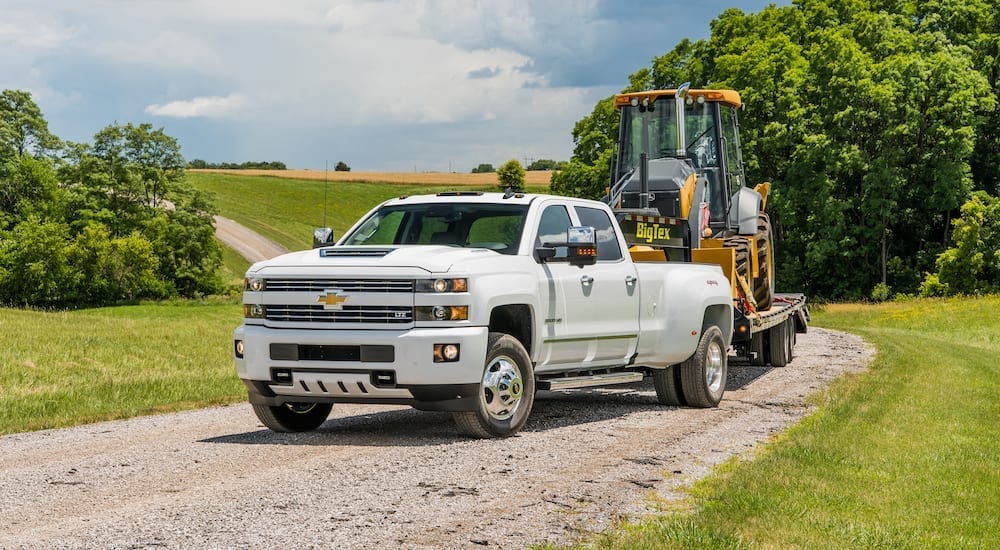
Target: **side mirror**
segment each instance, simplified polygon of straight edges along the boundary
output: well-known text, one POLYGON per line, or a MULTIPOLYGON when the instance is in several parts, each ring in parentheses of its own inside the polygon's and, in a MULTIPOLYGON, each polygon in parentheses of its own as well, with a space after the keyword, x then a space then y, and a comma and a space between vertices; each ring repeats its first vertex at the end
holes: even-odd
POLYGON ((313 249, 318 248, 335 245, 334 231, 330 228, 318 228, 314 230, 313 239, 313 249))
POLYGON ((540 247, 536 248, 536 254, 541 262, 564 262, 581 267, 594 264, 597 260, 596 233, 593 227, 587 226, 576 226, 568 228, 565 242, 545 243, 540 247), (566 248, 565 256, 558 254, 558 248, 566 248))

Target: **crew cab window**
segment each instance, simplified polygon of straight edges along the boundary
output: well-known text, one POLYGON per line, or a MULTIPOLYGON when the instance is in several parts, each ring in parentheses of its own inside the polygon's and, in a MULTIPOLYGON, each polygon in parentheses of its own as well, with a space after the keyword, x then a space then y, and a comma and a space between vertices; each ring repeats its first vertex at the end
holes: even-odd
MULTIPOLYGON (((536 248, 547 243, 558 243, 565 242, 567 238, 567 233, 572 224, 566 207, 562 205, 550 205, 545 208, 540 217, 538 230, 534 246, 536 248)), ((564 258, 568 255, 567 248, 565 246, 556 248, 556 258, 564 258)))
POLYGON ((614 261, 622 259, 622 251, 612 223, 607 213, 599 209, 577 206, 576 211, 582 226, 592 226, 595 230, 595 234, 597 241, 598 261, 614 261))

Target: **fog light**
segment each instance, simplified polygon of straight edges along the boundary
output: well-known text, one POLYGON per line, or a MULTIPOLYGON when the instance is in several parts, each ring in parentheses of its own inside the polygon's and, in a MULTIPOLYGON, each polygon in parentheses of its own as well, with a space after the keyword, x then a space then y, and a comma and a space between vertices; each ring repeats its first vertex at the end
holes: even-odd
POLYGON ((454 362, 459 360, 460 356, 460 348, 459 344, 435 344, 433 348, 433 354, 434 362, 454 362))
POLYGON ((235 340, 234 349, 235 347, 235 353, 236 357, 241 359, 244 358, 244 342, 241 340, 235 340))

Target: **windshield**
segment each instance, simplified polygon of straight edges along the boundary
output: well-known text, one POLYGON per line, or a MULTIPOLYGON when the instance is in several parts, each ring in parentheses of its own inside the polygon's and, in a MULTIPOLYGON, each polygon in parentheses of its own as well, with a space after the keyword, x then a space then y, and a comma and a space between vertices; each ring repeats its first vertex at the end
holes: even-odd
POLYGON ((503 254, 516 254, 528 207, 524 205, 457 203, 426 203, 419 204, 384 206, 371 215, 342 241, 344 245, 381 245, 434 244, 461 247, 490 249, 503 254))
MULTIPOLYGON (((652 110, 637 106, 626 106, 622 108, 620 144, 622 148, 621 163, 618 167, 616 180, 629 170, 638 167, 640 154, 645 152, 650 160, 674 156, 677 146, 676 139, 675 106, 672 98, 664 98, 656 101, 652 110)), ((701 103, 693 102, 685 106, 685 127, 687 156, 699 167, 718 167, 718 160, 713 112, 712 105, 707 102, 701 103)))

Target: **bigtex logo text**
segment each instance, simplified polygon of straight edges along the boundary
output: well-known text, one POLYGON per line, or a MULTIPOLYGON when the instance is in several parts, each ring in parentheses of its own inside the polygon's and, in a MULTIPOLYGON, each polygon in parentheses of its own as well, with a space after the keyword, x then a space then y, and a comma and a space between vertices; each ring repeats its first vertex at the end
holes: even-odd
POLYGON ((661 226, 659 223, 649 224, 642 222, 637 222, 635 235, 637 239, 641 239, 648 243, 652 243, 655 240, 670 240, 670 227, 661 226))

